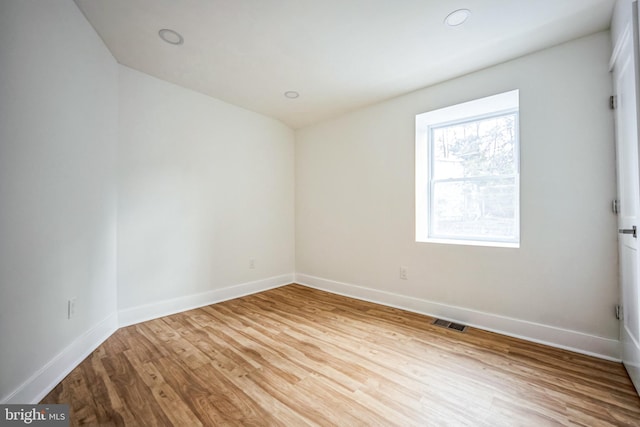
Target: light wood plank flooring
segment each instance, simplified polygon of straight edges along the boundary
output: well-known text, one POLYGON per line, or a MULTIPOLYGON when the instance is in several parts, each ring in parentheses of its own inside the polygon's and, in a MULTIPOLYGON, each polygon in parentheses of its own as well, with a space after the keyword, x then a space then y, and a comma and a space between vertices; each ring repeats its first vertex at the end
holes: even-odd
POLYGON ((551 348, 471 328, 462 333, 433 326, 429 317, 342 297, 296 285, 291 285, 120 329, 65 378, 42 403, 70 403, 72 425, 281 426, 541 426, 564 425, 593 426, 640 426, 640 402, 621 364, 551 348))

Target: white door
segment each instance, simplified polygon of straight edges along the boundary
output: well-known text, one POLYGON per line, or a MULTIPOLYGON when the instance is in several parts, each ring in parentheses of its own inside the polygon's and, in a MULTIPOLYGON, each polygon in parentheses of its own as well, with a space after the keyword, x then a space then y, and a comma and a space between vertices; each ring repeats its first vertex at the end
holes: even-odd
MULTIPOLYGON (((620 335, 623 362, 637 390, 640 391, 640 276, 639 272, 640 262, 640 189, 638 137, 638 119, 636 59, 636 44, 633 25, 629 25, 618 43, 614 52, 612 69, 616 104, 615 117, 618 193, 619 208, 618 213, 620 273, 620 294, 622 310, 622 318, 620 324, 620 335), (638 227, 638 234, 633 234, 634 227, 638 227)), ((634 26, 637 26, 637 14, 634 13, 634 26)))

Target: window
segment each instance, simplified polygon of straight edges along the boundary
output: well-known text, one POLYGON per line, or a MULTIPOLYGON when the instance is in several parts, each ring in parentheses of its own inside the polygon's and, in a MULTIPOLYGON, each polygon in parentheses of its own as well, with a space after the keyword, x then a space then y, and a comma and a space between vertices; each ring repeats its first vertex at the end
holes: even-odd
POLYGON ((416 241, 511 247, 519 247, 519 91, 508 92, 421 114, 416 116, 416 241))

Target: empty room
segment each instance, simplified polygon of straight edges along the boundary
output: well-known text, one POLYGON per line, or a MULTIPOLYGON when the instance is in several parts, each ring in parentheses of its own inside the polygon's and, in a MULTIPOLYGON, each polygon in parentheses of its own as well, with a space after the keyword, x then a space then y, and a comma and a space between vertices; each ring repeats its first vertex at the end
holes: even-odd
POLYGON ((638 145, 640 61, 637 1, 627 0, 325 0, 0 0, 0 425, 351 426, 640 426, 640 174, 638 145))

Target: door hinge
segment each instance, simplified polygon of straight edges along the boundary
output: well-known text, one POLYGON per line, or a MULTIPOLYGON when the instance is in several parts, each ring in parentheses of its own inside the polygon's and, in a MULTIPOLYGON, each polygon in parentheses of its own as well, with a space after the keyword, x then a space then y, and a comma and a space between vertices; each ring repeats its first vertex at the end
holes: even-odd
POLYGON ((617 215, 619 212, 619 201, 616 199, 615 198, 612 202, 612 209, 613 213, 617 215))
POLYGON ((611 95, 609 99, 609 106, 611 110, 615 110, 617 106, 617 98, 615 95, 611 95))
POLYGON ((623 315, 622 309, 623 310, 621 305, 616 305, 615 308, 615 315, 617 320, 621 320, 623 315))

